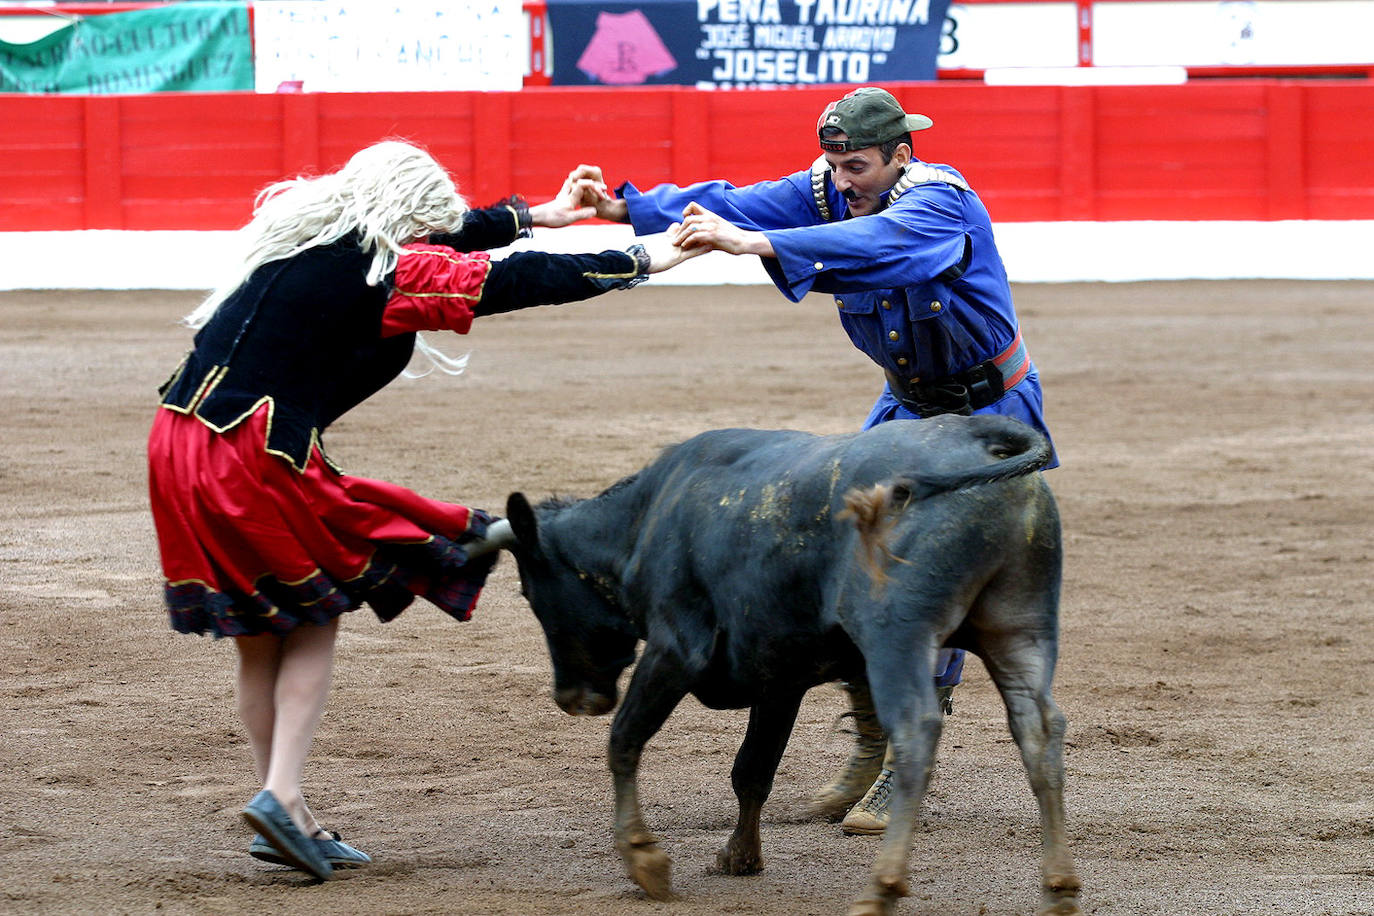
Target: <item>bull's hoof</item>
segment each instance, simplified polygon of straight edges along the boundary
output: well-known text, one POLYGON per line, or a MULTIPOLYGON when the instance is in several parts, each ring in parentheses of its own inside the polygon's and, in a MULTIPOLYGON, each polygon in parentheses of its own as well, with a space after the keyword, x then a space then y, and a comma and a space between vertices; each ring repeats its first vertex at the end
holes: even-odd
POLYGON ((1038 911, 1037 916, 1081 916, 1081 911, 1075 900, 1065 900, 1058 901, 1038 911))
POLYGON ((889 916, 893 913, 896 900, 909 895, 909 886, 905 876, 892 874, 875 874, 869 889, 870 896, 858 900, 849 908, 847 916, 889 916))
POLYGON ((652 900, 667 901, 674 899, 671 887, 671 859, 658 846, 655 841, 633 843, 617 842, 617 847, 625 866, 627 874, 652 900))
POLYGON ((716 863, 721 872, 734 876, 740 876, 756 874, 762 871, 764 865, 760 851, 756 849, 749 850, 737 848, 734 843, 730 843, 717 852, 716 863))
POLYGON ((867 898, 857 901, 848 908, 846 916, 889 916, 893 911, 893 904, 890 900, 867 898))
POLYGON ((1042 908, 1036 916, 1078 916, 1081 912, 1077 902, 1077 897, 1081 887, 1080 879, 1071 871, 1061 873, 1045 874, 1042 883, 1042 908))

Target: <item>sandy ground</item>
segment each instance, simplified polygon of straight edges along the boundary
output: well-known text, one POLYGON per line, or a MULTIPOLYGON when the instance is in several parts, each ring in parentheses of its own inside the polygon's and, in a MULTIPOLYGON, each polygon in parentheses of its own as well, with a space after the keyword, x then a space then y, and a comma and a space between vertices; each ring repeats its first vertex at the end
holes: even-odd
MULTIPOLYGON (((645 753, 645 811, 674 859, 678 902, 651 903, 623 876, 610 837, 610 783, 603 759, 608 720, 567 718, 550 700, 548 658, 508 561, 499 568, 472 623, 458 625, 424 604, 384 627, 365 610, 346 619, 335 690, 306 773, 315 810, 377 861, 325 885, 251 859, 239 810, 256 788, 232 699, 232 646, 174 634, 165 626, 141 452, 158 385, 188 344, 175 319, 194 303, 192 293, 38 293, 0 294, 0 913, 609 914, 838 914, 861 889, 877 843, 804 818, 805 799, 844 755, 849 738, 832 726, 844 703, 833 684, 809 694, 764 816, 765 872, 731 879, 709 868, 735 816, 728 774, 746 716, 685 703, 645 753)), ((1089 914, 1374 914, 1374 629, 1370 599, 1374 493, 1374 283, 1266 282, 1020 286, 1016 295, 1064 465, 1048 475, 1061 504, 1068 550, 1057 696, 1071 723, 1067 758, 1070 829, 1089 914)), ((823 297, 790 306, 768 288, 651 288, 590 303, 481 320, 468 341, 444 340, 447 349, 475 348, 467 377, 399 380, 328 433, 331 454, 352 472, 403 482, 429 495, 499 509, 507 493, 591 495, 648 461, 660 446, 715 426, 766 426, 839 433, 858 426, 878 388, 878 374, 848 343, 823 297)), ((939 769, 914 847, 912 891, 900 914, 995 916, 1033 912, 1038 900, 1036 812, 990 680, 973 661, 941 744, 939 769)))

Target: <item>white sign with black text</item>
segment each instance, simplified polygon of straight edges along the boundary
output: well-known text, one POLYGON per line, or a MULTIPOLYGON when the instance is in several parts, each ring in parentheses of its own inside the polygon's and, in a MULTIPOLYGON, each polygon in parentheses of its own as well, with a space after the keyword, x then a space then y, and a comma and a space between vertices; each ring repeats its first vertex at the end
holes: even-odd
POLYGON ((254 7, 254 35, 256 50, 255 86, 259 92, 272 92, 284 87, 314 91, 515 91, 522 87, 528 43, 520 0, 409 0, 405 2, 347 2, 343 0, 256 0, 254 7))

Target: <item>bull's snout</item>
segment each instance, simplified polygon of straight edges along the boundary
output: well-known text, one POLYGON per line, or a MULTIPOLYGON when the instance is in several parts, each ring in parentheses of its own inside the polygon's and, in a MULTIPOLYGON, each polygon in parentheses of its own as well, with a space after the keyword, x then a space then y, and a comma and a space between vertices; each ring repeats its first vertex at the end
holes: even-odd
POLYGON ((554 698, 559 707, 569 714, 576 716, 592 716, 603 715, 613 710, 617 700, 614 690, 608 693, 585 686, 558 688, 554 689, 554 698))

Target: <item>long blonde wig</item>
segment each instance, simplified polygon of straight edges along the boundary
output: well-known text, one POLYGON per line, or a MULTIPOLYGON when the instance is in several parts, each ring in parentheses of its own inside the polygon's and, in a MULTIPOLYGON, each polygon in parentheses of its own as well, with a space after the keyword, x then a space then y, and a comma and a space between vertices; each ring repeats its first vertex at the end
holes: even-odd
POLYGON ((252 219, 238 234, 243 253, 232 274, 183 320, 193 328, 203 327, 223 302, 261 265, 291 257, 307 249, 330 244, 355 232, 364 252, 373 256, 365 279, 368 285, 377 286, 395 266, 403 246, 433 232, 457 232, 469 208, 449 175, 426 151, 403 141, 390 140, 377 143, 354 154, 345 166, 335 172, 313 178, 301 177, 272 184, 258 195, 252 219))

